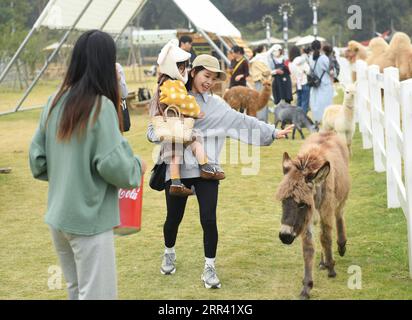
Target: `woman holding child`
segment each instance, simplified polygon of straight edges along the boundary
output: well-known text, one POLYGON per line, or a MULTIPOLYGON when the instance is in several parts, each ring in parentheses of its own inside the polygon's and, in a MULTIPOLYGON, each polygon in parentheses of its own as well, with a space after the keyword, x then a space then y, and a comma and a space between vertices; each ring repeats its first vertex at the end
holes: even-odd
MULTIPOLYGON (((232 109, 225 101, 211 93, 213 86, 218 79, 225 80, 226 74, 221 70, 218 60, 212 56, 204 54, 198 56, 193 62, 193 67, 188 75, 186 86, 187 92, 194 97, 201 114, 197 119, 194 126, 196 137, 195 141, 201 141, 206 158, 204 164, 199 164, 196 154, 190 145, 184 147, 180 167, 179 182, 188 190, 194 189, 199 204, 201 225, 203 230, 205 265, 201 278, 206 288, 220 288, 221 284, 216 272, 215 263, 218 239, 218 233, 216 215, 219 181, 225 176, 221 176, 223 172, 219 165, 219 157, 227 136, 249 144, 265 146, 269 145, 276 139, 282 138, 291 131, 291 126, 284 130, 276 130, 274 126, 266 124, 254 118, 240 113, 232 109), (214 173, 207 176, 202 172, 206 170, 214 173), (260 132, 257 136, 256 131, 260 132)), ((175 244, 179 227, 185 211, 188 195, 176 194, 171 194, 171 188, 174 184, 169 164, 166 173, 166 183, 165 194, 167 209, 167 215, 163 230, 164 236, 165 250, 161 266, 161 274, 173 274, 176 270, 176 259, 175 244)), ((151 115, 159 114, 162 94, 165 98, 165 90, 159 90, 160 92, 151 107, 151 115)), ((147 136, 152 143, 161 143, 162 138, 155 135, 153 126, 149 125, 147 136)), ((184 75, 185 71, 181 68, 180 74, 184 75)), ((179 65, 180 61, 176 61, 176 69, 179 65)), ((161 74, 159 79, 163 79, 161 74)))

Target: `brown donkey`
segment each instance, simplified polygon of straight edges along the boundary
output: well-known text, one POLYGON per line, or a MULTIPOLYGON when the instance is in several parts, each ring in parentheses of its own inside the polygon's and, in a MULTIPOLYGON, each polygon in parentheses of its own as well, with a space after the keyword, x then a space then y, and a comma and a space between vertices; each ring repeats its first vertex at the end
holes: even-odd
POLYGON ((338 251, 341 256, 345 255, 347 241, 343 213, 344 206, 350 189, 350 182, 348 166, 349 160, 348 150, 344 141, 333 132, 324 132, 311 135, 302 146, 296 159, 291 159, 286 152, 283 157, 283 167, 284 177, 279 186, 276 197, 282 202, 282 216, 279 237, 284 244, 291 244, 297 236, 302 235, 302 241, 305 272, 303 282, 303 289, 299 297, 307 300, 313 285, 312 271, 313 267, 314 247, 312 236, 312 229, 315 210, 320 214, 320 238, 323 251, 321 255, 320 269, 328 269, 328 277, 335 277, 336 273, 334 269, 335 262, 333 258, 332 247, 332 233, 334 221, 336 223, 338 251))

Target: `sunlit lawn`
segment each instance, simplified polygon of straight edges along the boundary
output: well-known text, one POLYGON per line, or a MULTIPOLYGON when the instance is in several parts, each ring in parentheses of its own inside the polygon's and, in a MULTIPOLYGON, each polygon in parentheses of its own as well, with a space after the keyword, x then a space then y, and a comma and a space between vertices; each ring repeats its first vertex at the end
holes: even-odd
MULTIPOLYGON (((206 290, 199 279, 203 266, 202 232, 195 198, 189 199, 185 217, 180 227, 177 245, 177 273, 171 276, 162 276, 159 271, 163 247, 162 229, 165 216, 165 202, 163 194, 150 189, 147 184, 149 173, 145 176, 142 230, 137 234, 116 239, 117 263, 119 282, 119 298, 124 299, 296 299, 300 291, 303 274, 303 262, 300 240, 289 246, 282 245, 278 238, 280 222, 280 207, 273 197, 282 175, 281 160, 284 150, 295 156, 302 141, 298 140, 277 141, 269 147, 253 148, 254 152, 260 151, 260 169, 257 175, 249 176, 241 175, 241 169, 251 167, 251 164, 224 164, 227 177, 220 185, 218 212, 219 244, 217 258, 217 270, 222 282, 221 290, 206 290)), ((353 145, 354 155, 351 161, 352 188, 346 210, 348 241, 346 257, 340 258, 334 245, 337 279, 328 279, 326 273, 315 269, 312 299, 412 299, 412 283, 408 275, 406 223, 401 209, 386 210, 385 173, 378 174, 373 171, 372 152, 362 150, 360 136, 357 132, 353 145), (362 273, 362 290, 350 290, 347 284, 349 279, 348 268, 353 265, 360 266, 362 273)), ((66 299, 65 289, 51 291, 48 287, 49 267, 58 264, 47 226, 43 220, 47 198, 47 184, 33 179, 28 166, 28 147, 38 121, 40 109, 0 117, 0 167, 12 167, 12 174, 0 174, 0 220, 2 227, 0 233, 0 299, 66 299)), ((145 132, 149 119, 143 112, 132 112, 132 130, 125 134, 137 154, 150 161, 153 146, 146 140, 145 132)), ((318 263, 320 254, 319 236, 316 231, 316 254, 318 263)), ((228 147, 226 159, 230 160, 228 147)))

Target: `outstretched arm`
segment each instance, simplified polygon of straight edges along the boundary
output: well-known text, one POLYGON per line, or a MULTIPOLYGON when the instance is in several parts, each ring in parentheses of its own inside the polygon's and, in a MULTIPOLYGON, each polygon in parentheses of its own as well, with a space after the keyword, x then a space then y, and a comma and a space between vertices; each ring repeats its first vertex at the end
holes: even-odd
POLYGON ((286 137, 286 136, 288 136, 286 135, 291 133, 294 127, 293 123, 292 125, 287 126, 285 129, 281 130, 277 130, 276 133, 276 139, 282 139, 286 137))
POLYGON ((222 128, 228 137, 239 140, 245 143, 255 145, 269 145, 276 139, 284 138, 286 134, 291 133, 293 126, 290 126, 283 130, 277 130, 274 125, 267 124, 263 121, 259 121, 257 118, 245 115, 232 109, 224 100, 220 100, 218 108, 219 114, 215 114, 217 123, 216 127, 222 128))

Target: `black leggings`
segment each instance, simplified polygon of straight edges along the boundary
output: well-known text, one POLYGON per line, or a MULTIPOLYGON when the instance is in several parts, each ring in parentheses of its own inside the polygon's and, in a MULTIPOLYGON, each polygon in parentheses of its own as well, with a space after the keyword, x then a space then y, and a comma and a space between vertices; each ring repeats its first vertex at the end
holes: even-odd
MULTIPOLYGON (((190 179, 183 179, 181 180, 187 188, 195 187, 197 199, 199 204, 200 220, 203 230, 204 253, 206 258, 215 258, 216 254, 218 238, 218 234, 216 218, 216 211, 218 195, 218 188, 219 182, 215 180, 207 180, 199 178, 192 178, 190 179)), ((174 247, 176 240, 179 226, 183 217, 187 201, 187 197, 170 196, 169 191, 171 181, 169 180, 166 184, 165 192, 167 208, 167 215, 163 230, 164 232, 165 246, 169 248, 174 247)))

